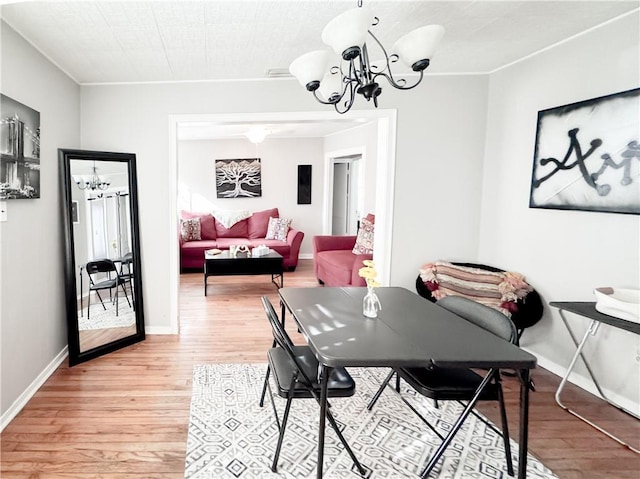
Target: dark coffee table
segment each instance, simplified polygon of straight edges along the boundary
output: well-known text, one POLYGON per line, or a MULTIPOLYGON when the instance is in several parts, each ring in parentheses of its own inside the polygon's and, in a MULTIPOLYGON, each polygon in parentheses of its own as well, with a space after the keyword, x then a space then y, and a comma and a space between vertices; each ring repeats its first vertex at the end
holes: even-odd
POLYGON ((204 289, 205 297, 207 294, 207 278, 210 276, 253 275, 270 274, 272 283, 278 288, 283 288, 283 267, 282 263, 283 257, 272 249, 269 254, 258 257, 252 257, 250 253, 237 253, 236 257, 230 256, 229 251, 227 250, 215 255, 205 253, 204 278, 204 289))

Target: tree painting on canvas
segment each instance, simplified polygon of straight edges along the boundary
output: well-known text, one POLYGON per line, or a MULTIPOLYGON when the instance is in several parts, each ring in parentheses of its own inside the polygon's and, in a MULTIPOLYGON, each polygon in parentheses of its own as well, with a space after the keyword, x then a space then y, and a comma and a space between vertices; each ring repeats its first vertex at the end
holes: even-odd
POLYGON ((261 167, 260 158, 249 158, 247 159, 219 159, 215 160, 215 167, 217 198, 256 197, 261 197, 261 167))

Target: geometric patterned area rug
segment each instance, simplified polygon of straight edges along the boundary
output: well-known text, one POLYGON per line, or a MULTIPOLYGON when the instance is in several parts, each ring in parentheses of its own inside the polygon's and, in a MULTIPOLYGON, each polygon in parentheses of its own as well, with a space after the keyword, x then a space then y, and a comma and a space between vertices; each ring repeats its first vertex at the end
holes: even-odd
POLYGON ((121 301, 119 298, 118 313, 116 317, 115 305, 108 300, 104 301, 105 310, 100 302, 92 303, 90 307, 91 309, 89 319, 87 319, 87 308, 83 308, 82 315, 78 320, 79 330, 91 330, 133 326, 135 323, 135 312, 128 304, 123 297, 121 301))
MULTIPOLYGON (((270 401, 267 397, 263 408, 258 405, 267 364, 213 364, 194 367, 193 390, 188 431, 185 471, 185 479, 205 479, 302 478, 315 477, 316 472, 319 405, 312 399, 294 399, 278 465, 278 473, 271 472, 270 468, 278 437, 278 431, 270 401)), ((392 388, 387 388, 371 412, 366 410, 366 405, 389 370, 368 368, 348 368, 356 383, 356 394, 351 398, 331 398, 332 411, 348 443, 367 472, 367 478, 416 478, 440 441, 400 399, 392 388)), ((502 438, 471 414, 431 474, 430 478, 453 479, 508 478, 502 438)), ((324 478, 362 478, 327 421, 325 440, 324 478)), ((442 432, 449 430, 462 408, 453 401, 441 402, 439 408, 404 384, 401 393, 442 432)), ((527 477, 533 479, 549 479, 558 477, 529 454, 527 465, 527 477)), ((274 397, 280 419, 286 402, 284 398, 274 397)), ((518 450, 516 442, 511 442, 514 466, 517 472, 518 450)))

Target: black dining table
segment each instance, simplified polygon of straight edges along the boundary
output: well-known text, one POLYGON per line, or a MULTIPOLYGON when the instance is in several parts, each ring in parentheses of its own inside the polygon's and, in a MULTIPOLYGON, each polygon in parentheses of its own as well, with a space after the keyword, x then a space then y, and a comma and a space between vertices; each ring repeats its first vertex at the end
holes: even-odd
MULTIPOLYGON (((476 395, 476 400, 488 382, 488 378, 501 369, 517 370, 520 381, 520 417, 518 478, 526 479, 530 370, 536 367, 537 360, 533 355, 404 288, 396 287, 375 288, 382 307, 377 318, 368 318, 362 315, 362 301, 367 289, 362 287, 318 287, 314 288, 281 288, 279 294, 283 307, 283 322, 286 308, 291 314, 320 364, 319 377, 321 385, 318 450, 317 478, 322 478, 324 451, 324 436, 327 402, 327 379, 334 367, 438 367, 487 369, 487 374, 476 395)), ((422 473, 422 477, 427 477, 476 403, 471 400, 441 446, 432 456, 422 473)))

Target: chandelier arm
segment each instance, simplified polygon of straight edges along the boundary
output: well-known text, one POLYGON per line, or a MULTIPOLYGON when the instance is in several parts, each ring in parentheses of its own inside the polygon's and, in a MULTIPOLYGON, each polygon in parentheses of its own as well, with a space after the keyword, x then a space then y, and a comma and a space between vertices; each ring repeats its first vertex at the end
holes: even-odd
MULTIPOLYGON (((355 98, 355 93, 357 84, 353 81, 347 83, 349 91, 349 96, 348 100, 344 102, 344 109, 342 110, 339 108, 340 102, 338 102, 333 106, 338 113, 343 114, 350 110, 354 102, 355 98)), ((347 93, 345 88, 345 92, 343 95, 347 93)))
POLYGON ((390 63, 396 62, 398 58, 396 54, 389 56, 386 50, 382 44, 376 36, 369 29, 368 31, 369 35, 372 37, 379 47, 384 55, 385 59, 385 67, 378 72, 372 72, 375 74, 380 74, 387 70, 391 75, 391 68, 390 63))
POLYGON ((384 72, 380 72, 375 74, 373 78, 377 78, 379 76, 384 76, 387 80, 394 88, 402 90, 409 90, 414 88, 420 84, 424 76, 424 71, 420 71, 420 75, 414 84, 406 86, 406 80, 402 79, 396 81, 390 73, 388 74, 384 72), (397 83, 402 82, 404 83, 397 83))
MULTIPOLYGON (((318 102, 325 105, 333 105, 337 102, 327 101, 326 101, 320 98, 317 94, 317 90, 316 90, 312 92, 313 95, 318 102)), ((342 97, 342 96, 338 99, 339 102, 342 97)))

